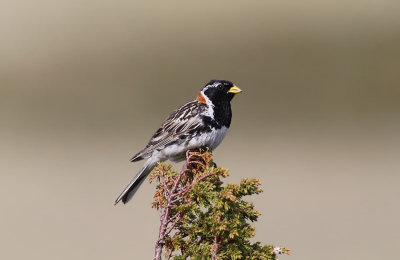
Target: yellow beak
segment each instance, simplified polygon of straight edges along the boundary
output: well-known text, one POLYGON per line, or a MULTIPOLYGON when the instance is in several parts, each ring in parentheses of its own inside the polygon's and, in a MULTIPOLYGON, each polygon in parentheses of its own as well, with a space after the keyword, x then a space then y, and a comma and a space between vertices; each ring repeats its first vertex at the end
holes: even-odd
POLYGON ((235 85, 229 89, 228 93, 232 93, 236 94, 242 92, 242 90, 235 85))

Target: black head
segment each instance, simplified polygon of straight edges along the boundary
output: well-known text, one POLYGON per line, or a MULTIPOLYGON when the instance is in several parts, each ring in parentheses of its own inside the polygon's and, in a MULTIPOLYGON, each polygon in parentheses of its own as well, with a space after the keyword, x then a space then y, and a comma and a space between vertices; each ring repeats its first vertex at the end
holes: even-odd
POLYGON ((202 89, 201 93, 205 96, 215 105, 222 102, 230 102, 236 94, 241 92, 243 90, 241 90, 231 82, 230 81, 222 80, 212 80, 202 89))

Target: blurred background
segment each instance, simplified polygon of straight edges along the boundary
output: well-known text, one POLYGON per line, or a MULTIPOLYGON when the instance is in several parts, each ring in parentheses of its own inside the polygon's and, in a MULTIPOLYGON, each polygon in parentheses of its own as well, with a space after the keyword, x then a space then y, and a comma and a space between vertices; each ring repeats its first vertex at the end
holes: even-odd
POLYGON ((237 2, 150 1, 15 1, 5 0, 0 3, 0 132, 1 136, 0 155, 0 237, 1 259, 152 259, 159 225, 158 213, 150 207, 155 186, 146 182, 130 204, 114 206, 114 200, 141 167, 142 163, 129 164, 130 157, 140 150, 167 116, 180 105, 195 98, 203 85, 212 79, 229 79, 245 91, 233 100, 233 122, 228 136, 214 154, 218 165, 231 169, 228 181, 237 182, 244 177, 257 177, 262 181, 265 192, 251 199, 262 214, 257 223, 256 240, 267 244, 284 245, 292 249, 292 256, 283 256, 279 259, 395 259, 400 241, 399 207, 400 155, 400 1, 278 1, 274 0, 237 2))

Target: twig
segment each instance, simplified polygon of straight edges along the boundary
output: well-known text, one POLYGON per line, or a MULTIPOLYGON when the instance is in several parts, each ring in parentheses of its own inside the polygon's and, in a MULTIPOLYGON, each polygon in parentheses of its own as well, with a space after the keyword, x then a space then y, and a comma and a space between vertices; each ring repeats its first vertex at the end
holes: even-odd
POLYGON ((217 236, 215 236, 214 239, 214 243, 213 245, 211 258, 212 260, 216 260, 217 258, 217 253, 220 246, 220 241, 219 241, 217 236))
POLYGON ((196 184, 204 179, 213 175, 215 174, 211 173, 210 174, 206 174, 200 177, 195 180, 188 186, 184 188, 184 189, 177 193, 172 194, 171 197, 173 197, 173 198, 177 196, 181 195, 187 192, 196 184))
POLYGON ((170 231, 171 232, 178 222, 179 221, 180 221, 182 217, 181 216, 182 215, 178 215, 179 217, 176 219, 175 220, 170 227, 166 232, 166 235, 169 235, 170 231))

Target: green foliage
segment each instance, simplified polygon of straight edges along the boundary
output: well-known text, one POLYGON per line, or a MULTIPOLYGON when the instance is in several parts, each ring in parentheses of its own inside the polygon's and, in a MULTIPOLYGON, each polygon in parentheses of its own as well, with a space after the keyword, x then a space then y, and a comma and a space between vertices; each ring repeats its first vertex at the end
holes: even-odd
POLYGON ((165 225, 164 237, 160 238, 158 243, 165 243, 165 255, 168 259, 172 258, 177 260, 186 259, 277 259, 272 245, 263 245, 259 242, 251 243, 250 239, 255 235, 255 228, 249 223, 256 221, 260 214, 254 207, 253 203, 244 201, 243 197, 261 193, 261 182, 257 179, 244 179, 238 184, 230 183, 224 186, 221 179, 228 176, 228 170, 221 168, 216 168, 213 162, 211 153, 189 152, 187 161, 181 173, 174 171, 170 165, 160 164, 156 167, 151 176, 150 181, 158 180, 157 190, 154 196, 153 207, 161 211, 161 223, 165 225))

